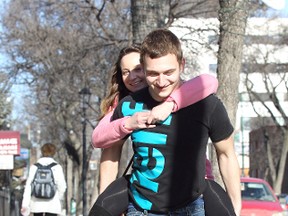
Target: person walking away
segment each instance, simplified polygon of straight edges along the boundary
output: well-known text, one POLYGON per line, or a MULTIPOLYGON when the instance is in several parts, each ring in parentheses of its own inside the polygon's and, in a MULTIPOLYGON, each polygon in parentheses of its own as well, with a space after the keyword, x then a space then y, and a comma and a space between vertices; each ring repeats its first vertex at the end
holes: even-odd
POLYGON ((55 216, 60 215, 62 210, 61 203, 63 199, 66 188, 66 183, 62 167, 53 158, 56 152, 56 146, 51 143, 45 143, 41 148, 41 152, 42 156, 37 162, 37 163, 31 166, 24 191, 21 212, 24 216, 28 216, 31 212, 35 216, 55 216), (41 191, 38 185, 42 184, 41 183, 41 179, 37 173, 38 167, 44 167, 44 171, 41 175, 43 179, 48 178, 54 179, 52 182, 41 188, 46 188, 46 190, 41 191), (53 182, 55 183, 55 187, 53 187, 53 182), (36 184, 36 187, 32 186, 36 184), (53 192, 55 188, 55 194, 53 192), (52 172, 51 174, 50 169, 52 172))

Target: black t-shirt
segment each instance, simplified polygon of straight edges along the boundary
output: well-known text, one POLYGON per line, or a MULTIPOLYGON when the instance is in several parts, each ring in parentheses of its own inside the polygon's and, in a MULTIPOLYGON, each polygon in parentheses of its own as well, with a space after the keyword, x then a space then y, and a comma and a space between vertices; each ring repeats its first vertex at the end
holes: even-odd
MULTIPOLYGON (((130 181, 130 196, 133 202, 137 207, 157 213, 164 213, 184 206, 197 198, 204 191, 205 185, 205 167, 206 149, 209 137, 214 142, 220 141, 230 136, 233 132, 233 128, 231 124, 226 111, 221 101, 215 95, 211 95, 206 98, 196 103, 171 114, 165 121, 153 128, 134 131, 131 135, 134 152, 133 169, 130 181)), ((147 88, 126 97, 120 101, 114 112, 113 120, 126 116, 131 116, 136 112, 150 110, 159 103, 152 98, 149 93, 147 88)))

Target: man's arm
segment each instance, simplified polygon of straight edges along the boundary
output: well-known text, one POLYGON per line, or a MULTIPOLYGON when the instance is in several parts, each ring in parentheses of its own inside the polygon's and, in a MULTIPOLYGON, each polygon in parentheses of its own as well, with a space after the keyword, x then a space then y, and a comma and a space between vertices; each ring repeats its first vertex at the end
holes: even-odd
POLYGON ((240 176, 240 170, 238 162, 238 160, 235 153, 234 146, 233 134, 227 138, 214 144, 216 151, 218 159, 219 167, 222 178, 227 192, 233 204, 236 215, 238 216, 240 215, 241 207, 241 199, 240 176))
POLYGON ((125 141, 124 140, 120 140, 117 144, 109 148, 104 149, 101 154, 100 167, 100 180, 99 193, 102 193, 110 183, 111 183, 116 179, 118 172, 118 167, 121 155, 122 148, 123 144, 125 141))

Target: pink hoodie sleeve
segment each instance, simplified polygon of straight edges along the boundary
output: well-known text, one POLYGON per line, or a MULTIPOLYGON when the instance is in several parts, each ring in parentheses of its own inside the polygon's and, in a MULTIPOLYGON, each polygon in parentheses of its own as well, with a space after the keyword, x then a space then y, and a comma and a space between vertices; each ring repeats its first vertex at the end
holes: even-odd
POLYGON ((127 129, 123 127, 124 123, 124 121, 130 117, 126 117, 112 121, 111 120, 112 114, 113 116, 113 111, 104 116, 99 122, 98 124, 93 131, 92 136, 92 143, 93 147, 98 148, 107 148, 111 147, 114 143, 124 138, 126 135, 131 133, 132 131, 127 129))
POLYGON ((174 101, 175 105, 173 109, 173 112, 175 112, 182 108, 186 107, 192 104, 197 102, 213 93, 216 93, 218 86, 218 81, 216 77, 212 75, 208 74, 203 74, 198 76, 183 83, 178 89, 174 90, 170 96, 168 97, 167 101, 174 101))
MULTIPOLYGON (((190 105, 204 98, 217 91, 218 86, 218 82, 216 78, 212 75, 207 74, 203 74, 186 82, 173 92, 168 99, 170 101, 174 101, 175 105, 173 111, 174 112, 180 109, 190 105)), ((115 120, 111 122, 111 119, 113 112, 109 112, 103 119, 102 118, 94 130, 92 134, 92 143, 93 147, 98 148, 107 148, 112 146, 116 142, 124 138, 124 137, 129 134, 133 132, 123 127, 125 120, 130 117, 126 117, 119 119, 115 120)))

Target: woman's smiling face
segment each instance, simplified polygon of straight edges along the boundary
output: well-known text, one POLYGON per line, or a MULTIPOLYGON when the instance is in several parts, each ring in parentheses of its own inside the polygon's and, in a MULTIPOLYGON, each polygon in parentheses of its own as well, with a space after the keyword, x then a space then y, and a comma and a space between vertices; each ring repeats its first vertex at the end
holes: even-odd
POLYGON ((140 54, 136 52, 132 52, 124 56, 123 57, 120 64, 122 73, 122 78, 124 83, 126 87, 129 91, 134 92, 139 90, 147 86, 147 85, 144 72, 140 63, 140 54))

